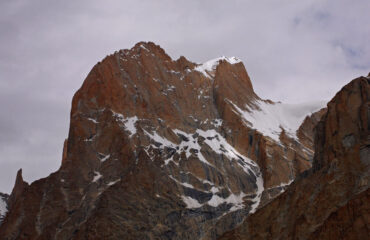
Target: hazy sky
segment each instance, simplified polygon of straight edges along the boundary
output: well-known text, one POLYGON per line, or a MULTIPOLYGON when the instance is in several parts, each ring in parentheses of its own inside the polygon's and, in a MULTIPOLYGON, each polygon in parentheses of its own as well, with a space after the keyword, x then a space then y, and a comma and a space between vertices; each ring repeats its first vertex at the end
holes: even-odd
POLYGON ((94 64, 116 50, 130 48, 138 41, 153 41, 163 47, 172 58, 177 59, 181 54, 195 62, 202 62, 222 55, 238 57, 243 60, 258 95, 262 97, 290 103, 324 99, 328 100, 345 84, 357 76, 366 75, 370 70, 370 0, 364 0, 302 0, 236 1, 212 0, 176 1, 172 0, 132 1, 100 1, 0 0, 0 191, 11 192, 17 169, 22 168, 25 179, 31 181, 48 175, 60 166, 63 142, 68 133, 71 99, 94 64))

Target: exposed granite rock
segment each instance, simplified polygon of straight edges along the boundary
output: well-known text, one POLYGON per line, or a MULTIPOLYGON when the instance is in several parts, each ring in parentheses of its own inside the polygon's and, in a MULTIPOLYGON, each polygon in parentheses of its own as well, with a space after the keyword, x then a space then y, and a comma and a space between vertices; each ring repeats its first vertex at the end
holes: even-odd
POLYGON ((242 62, 234 58, 221 58, 209 64, 200 65, 193 63, 182 57, 174 61, 158 46, 152 43, 139 43, 129 50, 122 50, 106 57, 103 61, 95 65, 73 98, 69 135, 64 145, 62 164, 58 171, 19 190, 14 190, 11 209, 0 229, 0 239, 214 239, 243 221, 246 216, 281 193, 290 182, 301 172, 311 167, 312 146, 306 146, 282 129, 277 140, 265 135, 242 117, 241 112, 259 111, 262 102, 272 108, 276 103, 260 99, 254 92, 250 79, 242 62))
POLYGON ((315 155, 312 170, 306 172, 296 179, 285 192, 245 220, 239 227, 225 234, 220 239, 362 239, 369 239, 370 233, 369 203, 370 151, 370 104, 369 100, 370 94, 370 79, 363 77, 354 80, 344 87, 328 104, 328 110, 317 126, 315 138, 315 155))

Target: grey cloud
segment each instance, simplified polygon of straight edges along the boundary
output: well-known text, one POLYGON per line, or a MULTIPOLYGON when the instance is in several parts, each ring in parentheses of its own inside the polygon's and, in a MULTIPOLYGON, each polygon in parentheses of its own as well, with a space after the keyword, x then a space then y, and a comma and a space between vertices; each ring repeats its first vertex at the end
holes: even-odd
POLYGON ((370 30, 367 26, 370 22, 368 13, 370 2, 366 0, 351 1, 339 0, 315 1, 311 0, 293 1, 284 0, 272 1, 211 0, 199 1, 114 1, 104 2, 96 0, 70 1, 15 0, 0 2, 0 151, 0 191, 11 192, 16 170, 22 166, 25 179, 31 181, 46 176, 57 169, 60 164, 63 140, 67 137, 71 99, 94 64, 105 56, 119 49, 132 47, 137 41, 153 41, 161 45, 174 59, 182 55, 195 62, 200 62, 223 55, 236 56, 242 59, 253 82, 256 91, 261 97, 288 102, 299 102, 322 99, 328 100, 348 81, 358 76, 367 74, 370 69, 370 30))

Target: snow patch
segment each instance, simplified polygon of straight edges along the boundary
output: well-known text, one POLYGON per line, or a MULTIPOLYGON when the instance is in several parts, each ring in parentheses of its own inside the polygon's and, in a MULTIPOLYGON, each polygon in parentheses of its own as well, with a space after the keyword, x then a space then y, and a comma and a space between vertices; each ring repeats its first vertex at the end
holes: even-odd
POLYGON ((198 208, 202 207, 202 203, 201 205, 197 200, 192 198, 188 196, 181 196, 181 197, 183 201, 186 205, 186 208, 191 208, 189 209, 198 208))
POLYGON ((120 181, 120 179, 117 179, 117 180, 109 182, 109 183, 106 184, 109 186, 111 186, 120 181))
POLYGON ((149 52, 150 52, 144 45, 140 45, 141 48, 149 52))
POLYGON ((130 137, 134 135, 135 133, 136 135, 136 130, 135 123, 136 123, 138 119, 135 115, 134 117, 130 117, 126 119, 125 127, 128 132, 129 130, 130 134, 131 132, 130 137))
POLYGON ((113 110, 113 116, 117 118, 118 121, 124 124, 124 126, 125 130, 129 132, 129 137, 131 137, 136 134, 137 131, 135 125, 138 120, 137 116, 129 117, 125 118, 122 114, 118 113, 115 113, 113 110))
POLYGON ((243 200, 243 199, 246 195, 245 193, 241 192, 241 193, 237 195, 235 194, 231 194, 226 198, 222 198, 217 195, 213 195, 212 197, 207 203, 209 206, 216 207, 220 205, 225 203, 227 204, 231 204, 233 205, 230 209, 229 211, 235 211, 244 207, 243 200))
POLYGON ((200 121, 195 117, 191 115, 189 115, 189 119, 190 117, 193 121, 198 122, 200 121))
POLYGON ((255 213, 260 203, 262 194, 264 190, 262 174, 260 173, 255 177, 257 177, 256 180, 257 187, 256 196, 253 200, 255 202, 251 205, 251 209, 249 213, 255 213))
POLYGON ((192 184, 186 183, 181 182, 176 179, 171 175, 168 176, 177 183, 185 187, 195 189, 195 188, 192 184))
POLYGON ((172 85, 168 85, 168 89, 167 87, 166 91, 173 91, 177 88, 176 87, 172 85))
POLYGON ((178 71, 170 70, 171 71, 167 71, 173 74, 182 74, 178 71))
POLYGON ((99 155, 100 161, 103 162, 110 158, 110 154, 106 155, 102 154, 103 153, 98 153, 99 155))
POLYGON ((241 62, 241 60, 235 57, 227 57, 223 56, 218 58, 210 60, 202 64, 198 65, 195 69, 196 71, 201 72, 204 76, 209 77, 214 77, 213 73, 218 65, 222 60, 226 61, 231 64, 236 64, 241 62))
POLYGON ((144 133, 148 136, 155 142, 160 144, 161 146, 161 148, 168 147, 175 148, 176 146, 176 144, 161 136, 156 132, 155 132, 152 134, 151 134, 145 130, 144 129, 144 133))
POLYGON ((298 104, 270 103, 263 101, 257 99, 254 103, 261 109, 251 109, 248 105, 245 106, 246 110, 241 109, 235 104, 229 100, 226 100, 235 108, 234 112, 240 115, 243 119, 246 125, 255 129, 264 135, 269 137, 279 143, 279 137, 283 127, 286 133, 286 134, 295 139, 297 139, 296 132, 303 121, 305 117, 319 110, 324 107, 326 103, 324 101, 320 101, 298 104))
POLYGON ((88 120, 94 122, 92 123, 98 124, 99 122, 95 119, 91 118, 87 118, 88 120))
POLYGON ((211 124, 215 127, 218 128, 222 126, 223 120, 221 119, 216 119, 212 120, 211 124))
POLYGON ((219 188, 218 188, 214 186, 212 186, 212 189, 211 187, 210 192, 212 192, 214 194, 218 192, 219 192, 219 188))
POLYGON ((96 136, 96 135, 92 136, 91 138, 85 139, 83 140, 86 142, 90 142, 94 141, 94 140, 96 136))
POLYGON ((286 183, 282 183, 277 187, 285 187, 290 185, 294 180, 293 178, 292 180, 290 180, 286 183))
POLYGON ((268 190, 276 188, 282 188, 280 192, 281 193, 283 193, 287 188, 294 180, 293 178, 292 180, 290 180, 286 183, 282 183, 279 185, 268 188, 268 190))
POLYGON ((92 182, 96 182, 103 176, 99 173, 101 172, 95 171, 94 172, 95 175, 92 182))

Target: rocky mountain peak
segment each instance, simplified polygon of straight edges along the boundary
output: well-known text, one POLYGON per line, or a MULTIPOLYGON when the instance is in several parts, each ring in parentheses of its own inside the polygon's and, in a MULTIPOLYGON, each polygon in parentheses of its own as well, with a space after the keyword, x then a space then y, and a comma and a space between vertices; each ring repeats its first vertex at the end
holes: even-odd
MULTIPOLYGON (((313 146, 308 142, 304 146, 296 132, 306 116, 320 109, 322 104, 290 105, 263 100, 255 93, 250 79, 242 62, 236 58, 221 57, 202 64, 196 64, 182 57, 174 61, 158 46, 153 43, 140 42, 130 49, 117 51, 94 66, 82 85, 73 97, 69 135, 64 145, 62 165, 58 171, 27 186, 18 196, 0 231, 3 236, 34 236, 57 239, 84 239, 88 238, 135 239, 213 239, 238 225, 245 218, 283 192, 296 176, 310 168, 313 155, 313 146)), ((305 136, 312 136, 314 130, 309 125, 301 130, 305 136)))

